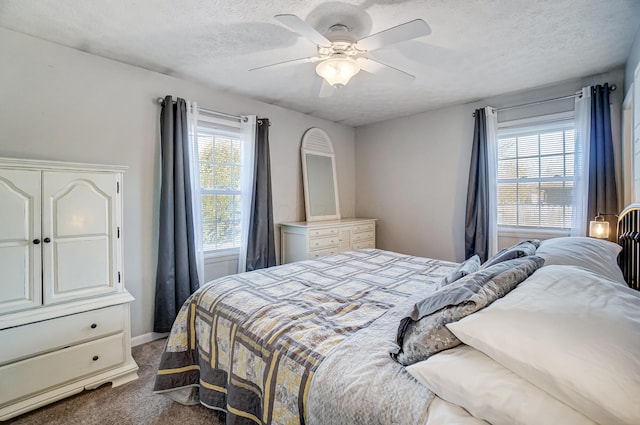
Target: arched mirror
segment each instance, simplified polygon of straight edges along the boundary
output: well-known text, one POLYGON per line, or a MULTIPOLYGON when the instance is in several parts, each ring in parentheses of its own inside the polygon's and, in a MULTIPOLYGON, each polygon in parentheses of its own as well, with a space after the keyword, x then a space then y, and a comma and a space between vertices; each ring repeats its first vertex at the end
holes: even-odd
POLYGON ((340 215, 334 151, 332 143, 327 133, 318 128, 311 128, 303 134, 301 150, 306 218, 307 221, 314 221, 340 219, 340 215))

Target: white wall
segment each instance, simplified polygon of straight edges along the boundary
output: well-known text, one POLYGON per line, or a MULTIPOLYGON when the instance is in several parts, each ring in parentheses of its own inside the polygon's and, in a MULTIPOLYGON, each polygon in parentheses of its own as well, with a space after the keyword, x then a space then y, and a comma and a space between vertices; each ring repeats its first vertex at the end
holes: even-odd
MULTIPOLYGON (((379 248, 434 258, 460 261, 464 259, 464 228, 466 197, 473 130, 473 110, 483 106, 503 107, 568 95, 587 85, 608 82, 619 87, 611 96, 613 114, 619 117, 622 93, 623 70, 619 69, 608 73, 519 93, 511 94, 360 127, 356 129, 356 216, 377 218, 377 244, 379 248)), ((573 100, 568 100, 498 113, 498 121, 506 121, 537 115, 573 110, 573 100)), ((620 119, 612 115, 614 140, 620 141, 620 119)), ((618 156, 620 152, 618 144, 616 151, 618 156)))
POLYGON ((634 79, 634 75, 635 69, 640 62, 640 26, 639 26, 633 43, 630 49, 629 55, 626 62, 625 71, 624 84, 624 91, 626 95, 626 93, 634 79))
POLYGON ((377 246, 384 249, 428 257, 453 260, 465 255, 456 241, 464 238, 464 213, 463 207, 466 199, 467 176, 462 170, 468 169, 471 153, 469 148, 473 131, 472 126, 463 124, 470 119, 473 108, 463 105, 356 128, 356 179, 357 185, 356 212, 359 217, 378 218, 376 230, 377 246))
POLYGON ((157 250, 157 232, 159 193, 159 106, 155 99, 169 94, 197 101, 201 107, 234 114, 254 114, 271 119, 270 139, 274 213, 275 223, 304 220, 304 205, 301 186, 300 143, 303 132, 313 126, 323 128, 332 138, 336 152, 341 212, 344 217, 354 216, 355 209, 354 132, 352 128, 242 97, 232 95, 190 82, 95 56, 0 28, 0 97, 0 156, 23 158, 127 165, 129 169, 125 176, 124 198, 124 273, 126 286, 136 299, 132 309, 132 334, 136 336, 150 332, 152 328, 157 250))

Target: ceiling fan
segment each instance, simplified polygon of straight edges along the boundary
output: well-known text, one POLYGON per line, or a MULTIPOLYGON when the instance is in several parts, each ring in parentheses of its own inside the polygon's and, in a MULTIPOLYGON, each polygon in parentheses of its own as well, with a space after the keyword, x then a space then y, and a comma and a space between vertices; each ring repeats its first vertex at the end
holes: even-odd
POLYGON ((294 59, 254 68, 249 71, 306 63, 316 63, 316 73, 324 79, 319 95, 323 97, 331 95, 335 89, 346 85, 352 77, 362 70, 375 74, 382 71, 402 79, 413 80, 415 76, 371 57, 370 52, 407 40, 429 35, 431 31, 427 23, 421 19, 416 19, 382 31, 357 40, 353 36, 346 25, 336 24, 330 27, 328 33, 323 35, 296 15, 288 14, 282 14, 274 16, 279 22, 308 39, 317 45, 317 56, 294 59))

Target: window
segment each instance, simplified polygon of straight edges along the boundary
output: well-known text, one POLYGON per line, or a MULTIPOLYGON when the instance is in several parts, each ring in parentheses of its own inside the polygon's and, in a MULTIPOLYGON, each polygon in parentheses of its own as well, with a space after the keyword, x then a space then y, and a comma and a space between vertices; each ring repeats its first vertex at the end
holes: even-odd
POLYGON ((502 229, 513 227, 523 227, 543 229, 570 229, 575 212, 572 204, 575 155, 575 127, 573 119, 539 124, 502 128, 498 129, 497 157, 497 198, 498 226, 502 229))
POLYGON ((199 170, 202 230, 204 251, 211 251, 236 248, 240 247, 241 200, 242 194, 241 190, 242 162, 242 136, 239 130, 232 129, 224 130, 210 126, 200 120, 198 124, 197 143, 199 162, 199 170))

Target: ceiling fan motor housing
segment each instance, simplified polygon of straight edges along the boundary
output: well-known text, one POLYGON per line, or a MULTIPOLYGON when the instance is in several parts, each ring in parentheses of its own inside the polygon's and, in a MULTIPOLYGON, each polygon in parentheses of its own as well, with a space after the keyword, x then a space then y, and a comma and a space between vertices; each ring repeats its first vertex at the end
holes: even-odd
POLYGON ((363 53, 355 47, 355 43, 347 41, 334 41, 330 47, 318 46, 317 50, 319 55, 326 58, 333 56, 335 54, 342 54, 346 56, 355 56, 361 53, 363 53))

